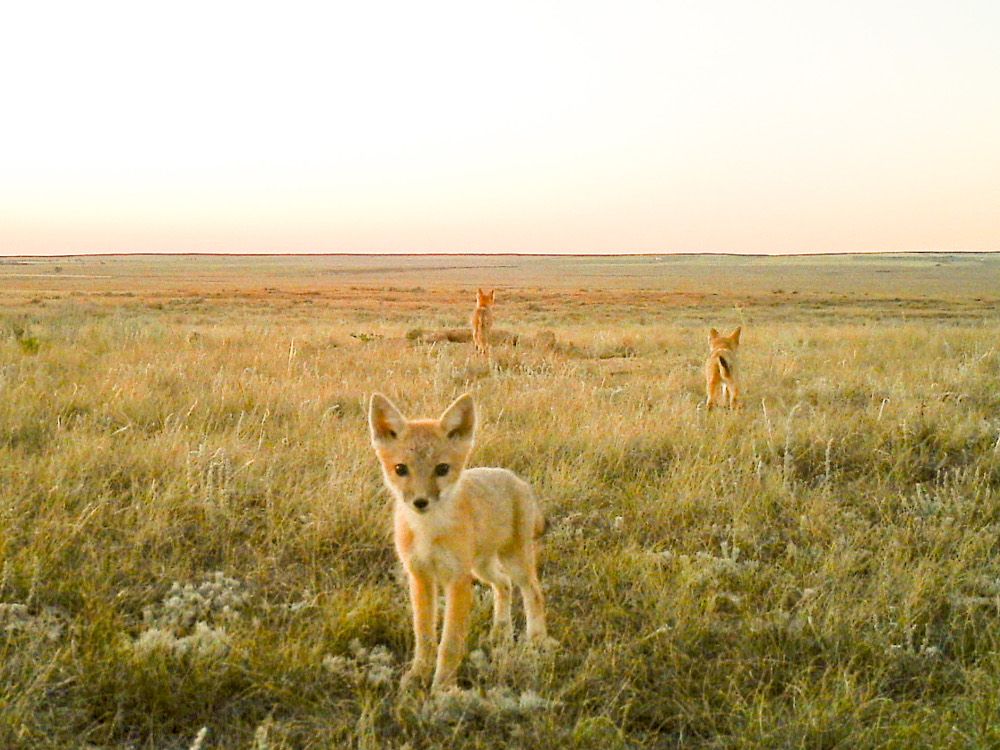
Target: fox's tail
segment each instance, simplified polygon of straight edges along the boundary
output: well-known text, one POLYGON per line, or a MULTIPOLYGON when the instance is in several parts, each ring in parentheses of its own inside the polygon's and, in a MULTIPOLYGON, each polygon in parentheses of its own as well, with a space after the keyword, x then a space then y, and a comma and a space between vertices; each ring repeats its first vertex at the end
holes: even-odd
POLYGON ((532 534, 535 539, 541 537, 547 529, 547 522, 537 497, 533 489, 530 484, 524 482, 524 487, 526 491, 528 503, 528 507, 534 509, 532 534))
POLYGON ((548 524, 546 519, 539 509, 536 510, 534 530, 534 538, 540 538, 546 532, 548 524))
POLYGON ((731 377, 732 372, 730 363, 722 355, 718 355, 717 359, 718 359, 720 369, 723 375, 727 378, 731 377))

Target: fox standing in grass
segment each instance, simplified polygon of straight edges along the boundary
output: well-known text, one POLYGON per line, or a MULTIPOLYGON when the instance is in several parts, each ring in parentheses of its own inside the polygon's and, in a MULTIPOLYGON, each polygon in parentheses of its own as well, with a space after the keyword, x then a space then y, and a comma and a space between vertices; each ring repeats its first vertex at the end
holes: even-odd
POLYGON ((477 304, 471 319, 473 341, 478 352, 482 354, 488 354, 490 350, 490 335, 493 322, 493 312, 492 307, 495 300, 495 289, 486 294, 480 287, 477 291, 477 304))
POLYGON ((739 391, 735 376, 735 354, 740 342, 741 327, 737 327, 729 336, 721 336, 715 328, 711 328, 709 334, 710 353, 705 365, 706 387, 706 406, 709 410, 715 405, 721 388, 724 402, 731 408, 737 407, 739 391))
POLYGON ((535 541, 546 525, 530 486, 505 468, 464 468, 474 443, 476 416, 473 400, 467 393, 452 403, 439 419, 407 420, 388 398, 376 392, 371 399, 369 417, 372 442, 382 468, 384 480, 394 499, 394 542, 399 557, 408 576, 415 638, 415 656, 403 683, 426 680, 433 668, 433 688, 438 689, 453 685, 464 653, 470 618, 473 577, 493 586, 493 638, 511 638, 511 581, 520 588, 526 611, 528 639, 543 643, 547 638, 543 596, 537 574, 535 541), (435 662, 438 590, 443 587, 446 599, 443 631, 435 662))

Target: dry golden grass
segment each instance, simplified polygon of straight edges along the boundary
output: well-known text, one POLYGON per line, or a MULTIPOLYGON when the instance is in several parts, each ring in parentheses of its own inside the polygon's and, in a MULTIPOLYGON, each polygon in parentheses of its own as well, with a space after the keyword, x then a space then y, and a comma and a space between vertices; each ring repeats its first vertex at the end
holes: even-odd
POLYGON ((0 747, 190 747, 205 726, 201 748, 297 747, 984 747, 1000 745, 1000 332, 998 260, 987 256, 917 258, 671 261, 629 276, 610 261, 447 258, 450 269, 412 271, 442 259, 62 259, 0 268, 0 747), (411 414, 433 415, 464 389, 475 393, 483 423, 473 464, 508 466, 534 483, 550 521, 541 564, 552 633, 563 647, 540 660, 519 649, 497 654, 488 649, 489 596, 479 596, 462 682, 469 692, 436 700, 398 694, 395 683, 412 648, 406 597, 390 542, 387 500, 366 434, 364 399, 379 388, 411 414), (707 327, 745 326, 739 360, 746 408, 707 414, 701 406, 707 327), (497 346, 490 366, 466 344, 417 342, 406 333, 464 327, 476 285, 498 285, 497 326, 519 333, 518 346, 497 346))

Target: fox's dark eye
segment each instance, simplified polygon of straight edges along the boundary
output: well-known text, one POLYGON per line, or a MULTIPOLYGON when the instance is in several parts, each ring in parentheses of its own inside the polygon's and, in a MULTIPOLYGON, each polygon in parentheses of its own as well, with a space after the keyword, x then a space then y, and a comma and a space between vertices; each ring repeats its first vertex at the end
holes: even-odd
POLYGON ((435 468, 435 474, 440 477, 446 476, 450 470, 450 465, 445 463, 440 463, 435 468))
POLYGON ((403 464, 395 464, 394 469, 395 473, 399 476, 407 476, 409 472, 407 465, 403 464))

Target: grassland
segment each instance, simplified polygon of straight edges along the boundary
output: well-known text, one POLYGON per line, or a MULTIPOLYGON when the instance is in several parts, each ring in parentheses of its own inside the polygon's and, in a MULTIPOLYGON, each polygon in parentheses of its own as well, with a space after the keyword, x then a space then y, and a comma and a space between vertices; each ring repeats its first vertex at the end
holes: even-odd
POLYGON ((81 258, 0 260, 0 748, 668 748, 997 747, 1000 735, 1000 256, 919 255, 840 258, 81 258), (558 652, 488 648, 489 596, 478 595, 462 693, 445 700, 399 694, 394 684, 412 648, 407 604, 390 541, 388 502, 366 437, 364 404, 378 388, 414 415, 433 415, 464 389, 477 396, 482 424, 473 464, 508 466, 534 483, 550 521, 542 558, 542 577, 558 652), (747 403, 741 411, 706 413, 700 403, 707 326, 745 326, 740 368, 747 403), (497 324, 521 335, 486 365, 464 344, 420 344, 417 333, 465 324, 475 285, 498 286, 497 324))

